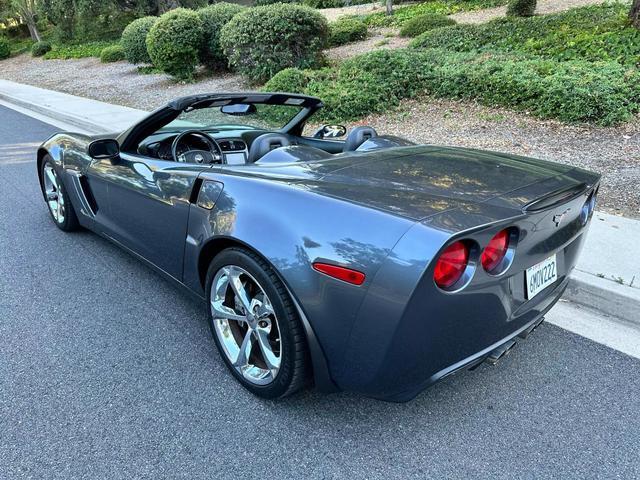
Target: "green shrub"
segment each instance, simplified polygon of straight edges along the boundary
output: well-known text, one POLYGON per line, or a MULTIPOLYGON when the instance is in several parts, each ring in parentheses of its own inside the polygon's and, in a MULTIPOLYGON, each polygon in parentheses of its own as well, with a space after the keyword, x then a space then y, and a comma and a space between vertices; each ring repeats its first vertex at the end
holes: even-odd
POLYGON ((245 8, 239 5, 225 2, 221 2, 201 9, 197 11, 203 23, 204 31, 204 37, 203 48, 201 54, 202 63, 212 68, 217 68, 221 66, 226 66, 226 59, 220 45, 220 32, 223 26, 227 24, 235 15, 245 8))
POLYGON ((265 81, 282 69, 289 67, 307 68, 318 64, 322 58, 321 51, 327 43, 329 30, 326 18, 315 10, 308 7, 290 4, 276 4, 247 9, 237 15, 223 27, 220 39, 221 46, 231 66, 244 76, 255 82, 265 81))
POLYGON ((333 47, 365 39, 368 31, 366 24, 362 20, 352 17, 343 17, 329 24, 330 31, 329 36, 329 46, 333 47))
POLYGON ((31 48, 31 52, 32 56, 37 57, 43 56, 44 55, 52 49, 52 47, 50 43, 46 41, 41 41, 33 44, 31 48))
POLYGON ((263 91, 274 92, 303 93, 308 85, 309 79, 307 72, 296 68, 287 68, 280 71, 265 84, 263 91))
POLYGON ((510 0, 508 4, 507 13, 508 16, 530 17, 534 15, 536 7, 536 0, 510 0))
POLYGON ((400 35, 403 37, 415 37, 427 31, 447 26, 456 25, 455 21, 445 15, 435 14, 426 14, 415 17, 404 23, 400 31, 400 35))
POLYGON ((79 44, 63 45, 53 45, 52 49, 44 55, 43 59, 75 59, 89 57, 100 57, 103 49, 110 46, 117 44, 117 42, 101 41, 99 42, 92 42, 79 44))
POLYGON ((448 98, 475 99, 489 105, 499 105, 524 110, 543 118, 555 118, 569 122, 591 122, 608 125, 627 120, 640 111, 640 73, 612 62, 595 63, 580 61, 561 62, 505 53, 497 54, 459 53, 435 49, 419 51, 401 49, 378 51, 352 58, 334 69, 295 71, 282 71, 264 86, 269 90, 294 90, 321 97, 325 103, 324 120, 340 122, 358 119, 370 113, 382 112, 394 107, 404 98, 409 98, 421 93, 448 98))
POLYGON ((10 57, 11 52, 9 43, 7 39, 0 37, 0 60, 5 59, 10 57))
POLYGON ((100 57, 101 63, 110 63, 125 60, 125 56, 123 48, 121 45, 113 45, 102 50, 100 57))
POLYGON ((161 16, 151 28, 146 39, 148 52, 153 64, 165 72, 179 79, 191 79, 195 68, 198 64, 199 54, 202 48, 203 34, 203 23, 198 14, 194 11, 182 8, 178 8, 170 11, 161 16))
POLYGON ((627 19, 627 7, 623 4, 613 4, 579 8, 562 13, 528 18, 503 18, 485 24, 473 25, 459 25, 427 32, 415 38, 410 45, 417 48, 441 48, 458 51, 488 50, 511 51, 533 54, 560 60, 616 61, 625 65, 633 66, 640 62, 640 30, 631 27, 627 19))
POLYGON ((146 38, 149 31, 157 21, 159 17, 147 16, 133 21, 123 30, 120 42, 122 46, 126 60, 131 63, 136 64, 150 64, 151 60, 147 51, 146 38))

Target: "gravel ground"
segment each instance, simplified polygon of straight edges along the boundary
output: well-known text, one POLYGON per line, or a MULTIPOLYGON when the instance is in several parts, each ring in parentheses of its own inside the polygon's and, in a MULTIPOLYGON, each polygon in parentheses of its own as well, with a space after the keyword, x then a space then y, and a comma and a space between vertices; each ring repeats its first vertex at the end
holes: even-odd
MULTIPOLYGON (((537 0, 536 14, 546 14, 564 11, 574 8, 590 5, 604 3, 604 0, 537 0)), ((463 12, 449 16, 459 23, 483 23, 506 15, 507 6, 499 7, 469 12, 463 12)))
POLYGON ((0 78, 117 104, 150 111, 179 96, 208 92, 217 92, 251 90, 251 86, 244 82, 239 76, 227 73, 214 76, 200 75, 197 83, 177 83, 166 74, 139 74, 136 66, 123 62, 104 64, 97 58, 86 58, 74 60, 45 60, 27 55, 22 55, 1 61, 0 78))
POLYGON ((385 10, 385 7, 379 2, 377 2, 359 5, 355 5, 348 7, 321 9, 319 11, 326 16, 329 21, 334 21, 338 18, 347 15, 364 15, 385 10))
POLYGON ((367 39, 357 42, 350 43, 326 50, 325 55, 332 60, 343 60, 361 54, 380 49, 393 49, 406 47, 412 39, 399 37, 397 29, 387 28, 380 28, 378 29, 370 29, 367 39))
MULTIPOLYGON (((469 102, 458 102, 425 98, 404 102, 397 111, 369 117, 361 122, 372 125, 380 132, 402 135, 417 142, 455 145, 509 152, 554 160, 594 170, 604 174, 600 197, 600 208, 610 213, 640 218, 640 144, 640 119, 614 128, 601 128, 590 126, 570 126, 554 121, 544 121, 507 110, 488 108, 469 102)), ((24 55, 3 61, 0 78, 145 110, 152 110, 176 97, 209 91, 239 91, 253 88, 235 75, 228 74, 216 77, 205 77, 197 84, 174 83, 168 76, 159 74, 139 75, 136 68, 123 62, 104 64, 93 58, 74 60, 43 60, 24 55)), ((333 49, 333 58, 340 58, 338 49, 333 49)))

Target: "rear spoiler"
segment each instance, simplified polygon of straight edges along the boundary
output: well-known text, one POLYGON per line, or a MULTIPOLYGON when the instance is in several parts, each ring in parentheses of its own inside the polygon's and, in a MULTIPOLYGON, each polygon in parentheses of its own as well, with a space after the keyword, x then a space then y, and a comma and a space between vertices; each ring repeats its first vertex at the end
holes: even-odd
POLYGON ((581 183, 569 187, 554 191, 539 198, 529 203, 523 207, 523 212, 535 212, 544 210, 560 204, 566 203, 583 194, 589 187, 586 183, 581 183))

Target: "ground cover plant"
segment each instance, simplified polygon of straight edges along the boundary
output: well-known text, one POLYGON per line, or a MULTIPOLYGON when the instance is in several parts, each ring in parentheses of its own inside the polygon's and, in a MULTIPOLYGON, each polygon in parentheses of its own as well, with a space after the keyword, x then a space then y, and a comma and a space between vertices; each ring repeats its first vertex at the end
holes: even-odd
POLYGON ((429 14, 449 15, 465 11, 471 11, 505 5, 508 0, 467 0, 463 1, 455 0, 432 0, 432 1, 397 7, 392 15, 388 16, 383 12, 378 12, 364 16, 363 19, 369 26, 401 26, 408 21, 418 16, 429 14))
POLYGON ((562 62, 506 53, 453 52, 440 49, 417 50, 401 49, 392 51, 378 51, 352 58, 334 69, 308 70, 286 70, 273 77, 265 86, 265 90, 296 91, 323 97, 326 107, 324 114, 327 121, 345 121, 354 120, 371 113, 382 112, 396 106, 401 99, 423 94, 449 98, 475 99, 485 104, 506 106, 526 111, 543 118, 555 118, 569 122, 592 122, 607 125, 628 120, 640 109, 640 74, 614 62, 588 62, 576 60, 562 62))
POLYGON ((613 61, 626 65, 633 66, 640 63, 640 30, 632 27, 628 19, 628 5, 616 3, 607 5, 600 5, 580 8, 561 13, 527 18, 502 18, 484 24, 472 25, 459 25, 449 28, 430 31, 416 37, 411 45, 417 48, 440 48, 456 51, 467 51, 482 50, 518 52, 551 58, 561 61, 578 59, 592 61, 613 61))
POLYGON ((329 38, 329 46, 333 47, 356 41, 364 40, 367 36, 367 26, 361 19, 345 16, 329 24, 330 31, 329 38))

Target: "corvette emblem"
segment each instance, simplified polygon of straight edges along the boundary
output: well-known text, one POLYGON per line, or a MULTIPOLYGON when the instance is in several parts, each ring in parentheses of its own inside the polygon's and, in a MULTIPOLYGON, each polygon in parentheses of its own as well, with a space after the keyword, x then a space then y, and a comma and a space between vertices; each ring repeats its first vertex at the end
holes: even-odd
POLYGON ((556 227, 560 227, 559 226, 562 221, 564 217, 570 210, 570 208, 559 214, 554 215, 552 219, 556 227))
POLYGON ((204 159, 203 155, 197 154, 194 156, 194 160, 198 163, 202 163, 204 159))

